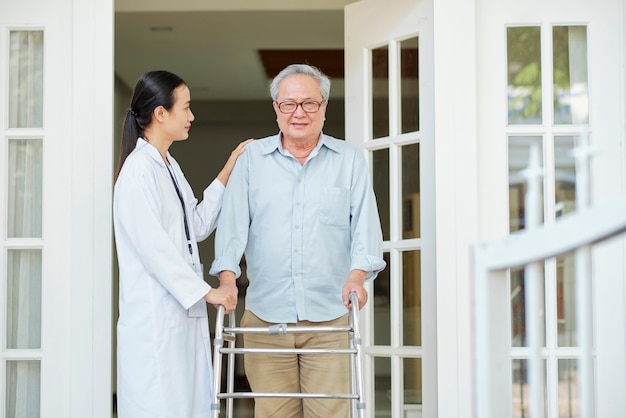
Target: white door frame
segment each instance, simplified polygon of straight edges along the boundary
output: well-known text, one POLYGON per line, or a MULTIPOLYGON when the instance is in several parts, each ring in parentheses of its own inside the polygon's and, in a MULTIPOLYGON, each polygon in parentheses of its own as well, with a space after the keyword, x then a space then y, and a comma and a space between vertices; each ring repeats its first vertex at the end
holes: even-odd
MULTIPOLYGON (((41 358, 41 417, 112 417, 111 383, 112 229, 111 211, 113 163, 112 154, 114 0, 31 0, 0 3, 0 60, 2 79, 0 83, 0 113, 4 116, 6 112, 8 30, 37 28, 44 30, 44 128, 35 134, 43 137, 43 235, 41 246, 43 252, 42 293, 42 348, 35 358, 41 358)), ((21 244, 7 241, 3 235, 2 276, 6 280, 5 247, 21 244)), ((6 180, 3 173, 0 194, 5 208, 6 180)), ((0 406, 3 412, 5 391, 2 390, 0 406)), ((17 357, 33 355, 26 352, 16 352, 17 357)), ((6 130, 2 134, 3 141, 12 134, 6 130)), ((6 297, 3 289, 0 296, 6 297)))

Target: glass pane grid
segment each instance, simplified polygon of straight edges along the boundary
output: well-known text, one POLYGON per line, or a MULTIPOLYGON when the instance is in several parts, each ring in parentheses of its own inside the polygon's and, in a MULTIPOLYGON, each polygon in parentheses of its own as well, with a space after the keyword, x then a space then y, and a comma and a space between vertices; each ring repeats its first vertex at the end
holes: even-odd
POLYGON ((5 205, 1 213, 3 249, 2 254, 2 281, 0 299, 2 340, 3 382, 3 417, 40 417, 40 407, 42 343, 42 273, 43 141, 44 133, 43 129, 44 111, 43 106, 44 30, 28 28, 8 31, 8 48, 6 66, 0 72, 7 75, 6 113, 1 116, 3 133, 0 166, 4 172, 0 177, 6 182, 2 189, 5 205))
POLYGON ((374 383, 373 416, 380 417, 390 416, 415 417, 421 416, 421 356, 422 350, 421 309, 421 233, 420 178, 419 87, 418 37, 396 41, 392 40, 387 44, 370 50, 369 76, 371 108, 371 132, 373 141, 367 141, 365 146, 369 153, 372 164, 373 183, 381 221, 387 267, 373 283, 371 299, 372 346, 365 349, 372 362, 373 372, 371 377, 374 383))
MULTIPOLYGON (((554 223, 558 217, 576 210, 576 177, 573 151, 588 128, 587 35, 585 26, 546 26, 507 27, 508 113, 507 133, 509 153, 509 221, 511 233, 525 228, 525 197, 527 180, 521 173, 527 166, 529 146, 533 143, 540 144, 543 177, 541 199, 545 224, 554 223), (547 79, 542 79, 544 67, 550 68, 547 79)), ((545 416, 578 418, 577 363, 581 353, 576 330, 575 265, 573 253, 545 261, 544 340, 542 352, 546 377, 545 402, 545 416)), ((528 417, 526 369, 531 350, 526 344, 524 269, 512 269, 510 273, 513 417, 528 417)))

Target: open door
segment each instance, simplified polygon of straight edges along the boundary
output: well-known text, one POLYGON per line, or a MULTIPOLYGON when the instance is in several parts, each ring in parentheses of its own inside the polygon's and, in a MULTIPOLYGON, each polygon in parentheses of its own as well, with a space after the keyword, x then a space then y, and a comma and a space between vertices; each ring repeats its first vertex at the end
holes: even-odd
POLYGON ((113 0, 27 0, 0 2, 0 187, 0 337, 1 341, 0 386, 0 416, 48 418, 112 417, 111 377, 111 264, 112 246, 111 193, 112 186, 113 0))
POLYGON ((346 139, 362 148, 369 162, 382 224, 385 256, 388 266, 370 286, 370 301, 363 310, 366 396, 367 416, 420 417, 433 417, 437 416, 436 365, 436 296, 434 208, 434 174, 432 6, 430 1, 398 0, 391 3, 385 0, 364 0, 345 7, 345 89, 346 139))

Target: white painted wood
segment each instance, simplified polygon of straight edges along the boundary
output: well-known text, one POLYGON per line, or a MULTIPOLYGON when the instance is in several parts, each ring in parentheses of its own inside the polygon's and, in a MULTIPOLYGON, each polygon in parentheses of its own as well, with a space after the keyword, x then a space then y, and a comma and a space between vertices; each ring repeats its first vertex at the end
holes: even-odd
MULTIPOLYGON (((469 274, 474 269, 470 248, 479 236, 478 220, 484 205, 495 198, 489 189, 478 187, 478 177, 486 164, 494 164, 505 155, 493 154, 489 163, 478 162, 478 151, 482 150, 483 134, 478 131, 477 116, 483 110, 478 102, 485 94, 492 95, 494 78, 486 85, 478 84, 477 62, 486 54, 498 53, 491 48, 502 39, 477 40, 476 33, 481 17, 477 13, 478 2, 473 0, 435 0, 433 4, 434 26, 434 123, 436 135, 435 171, 437 307, 436 321, 428 321, 437 327, 437 363, 438 417, 466 417, 473 410, 474 398, 481 389, 473 382, 475 331, 472 323, 474 302, 471 296, 474 290, 469 274)), ((491 121, 498 121, 499 114, 490 114, 491 121)), ((495 224, 499 219, 491 217, 490 221, 495 224)), ((510 415, 494 415, 500 417, 510 415)))
MULTIPOLYGON (((546 3, 534 0, 523 2, 486 0, 477 2, 476 13, 478 49, 477 56, 478 115, 477 119, 480 142, 477 155, 479 194, 478 239, 491 241, 507 235, 506 135, 539 135, 544 138, 545 198, 546 229, 539 235, 529 232, 500 242, 494 252, 502 256, 485 256, 485 264, 504 266, 520 266, 546 257, 545 272, 547 286, 554 286, 555 262, 550 258, 604 238, 609 230, 620 231, 622 204, 619 197, 625 193, 625 154, 619 151, 624 149, 624 74, 619 69, 624 63, 624 1, 604 1, 593 3, 582 0, 546 3), (506 126, 506 53, 505 32, 507 25, 529 25, 542 27, 542 62, 544 116, 550 121, 552 110, 551 40, 549 35, 552 25, 584 25, 587 29, 587 52, 589 91, 589 128, 580 125, 553 126, 548 122, 541 126, 506 126), (577 218, 568 215, 554 220, 554 172, 550 166, 555 154, 550 139, 559 134, 578 136, 589 134, 596 155, 591 168, 590 201, 595 211, 587 214, 583 209, 577 218)), ((567 348, 558 347, 554 335, 549 333, 546 348, 542 348, 541 355, 547 360, 548 386, 548 417, 557 417, 558 411, 555 402, 558 378, 556 374, 559 359, 589 357, 590 349, 595 362, 596 386, 592 387, 579 366, 580 393, 594 393, 595 416, 613 416, 626 407, 620 394, 626 390, 625 358, 624 285, 626 274, 624 267, 625 237, 618 236, 592 248, 589 254, 591 268, 579 261, 576 272, 590 275, 585 293, 592 301, 593 312, 579 312, 587 330, 583 347, 567 348)), ((555 298, 549 296, 545 314, 556 316, 555 298)), ((515 358, 527 356, 529 350, 514 348, 509 354, 515 358)), ((511 391, 508 386, 497 390, 495 397, 510 396, 511 391)), ((583 395, 581 416, 591 416, 585 400, 583 395)), ((492 296, 497 299, 511 296, 503 288, 501 293, 492 296)), ((547 318, 548 326, 555 323, 555 318, 547 318)), ((575 305, 589 304, 581 300, 575 305)))
MULTIPOLYGON (((394 2, 392 8, 385 0, 364 0, 348 5, 345 10, 345 85, 346 139, 360 146, 368 157, 372 150, 389 149, 390 163, 390 240, 384 243, 384 249, 390 253, 391 311, 391 327, 391 345, 387 347, 372 346, 372 341, 366 337, 366 399, 369 416, 373 416, 371 401, 373 394, 373 357, 391 357, 392 405, 392 416, 401 416, 404 407, 402 357, 422 358, 423 417, 437 417, 436 322, 432 319, 436 316, 434 177, 434 159, 433 92, 432 3, 428 1, 399 0, 394 2), (422 309, 422 335, 423 347, 403 347, 401 322, 402 302, 402 250, 417 250, 421 251, 422 309), (421 239, 402 240, 401 209, 401 145, 420 143, 421 209, 421 239), (417 36, 419 40, 420 131, 402 134, 400 127, 400 41, 417 36), (386 45, 389 49, 389 118, 390 122, 389 137, 372 140, 370 99, 372 95, 371 70, 371 50, 386 45)), ((372 316, 371 303, 365 307, 364 335, 370 334, 372 329, 372 316)))
MULTIPOLYGON (((111 417, 111 323, 112 251, 111 194, 112 186, 113 12, 113 0, 27 0, 0 3, 0 53, 4 55, 8 28, 40 28, 44 30, 44 60, 43 199, 43 246, 41 408, 41 418, 66 417, 70 418, 111 417)), ((3 79, 0 83, 0 97, 6 97, 6 70, 0 70, 3 79)), ((6 184, 1 182, 0 195, 4 196, 6 184)), ((7 65, 3 56, 0 65, 7 65)), ((6 111, 2 103, 0 111, 6 111)))

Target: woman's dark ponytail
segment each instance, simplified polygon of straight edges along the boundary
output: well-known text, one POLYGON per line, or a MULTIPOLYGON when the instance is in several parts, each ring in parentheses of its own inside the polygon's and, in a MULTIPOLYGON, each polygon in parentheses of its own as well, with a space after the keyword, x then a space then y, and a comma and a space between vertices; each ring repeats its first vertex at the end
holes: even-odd
POLYGON ((129 108, 126 113, 123 123, 119 161, 116 176, 116 180, 126 159, 134 149, 138 138, 144 135, 144 131, 151 121, 154 109, 161 106, 170 111, 175 101, 174 90, 185 83, 180 77, 170 72, 160 70, 146 73, 141 76, 136 84, 129 108))

